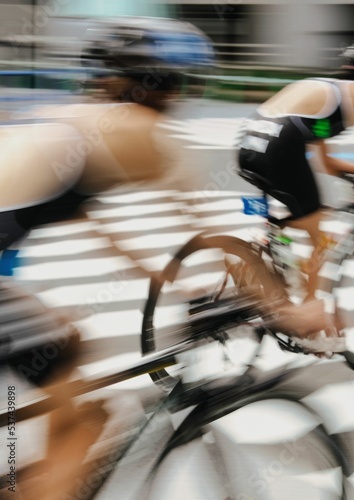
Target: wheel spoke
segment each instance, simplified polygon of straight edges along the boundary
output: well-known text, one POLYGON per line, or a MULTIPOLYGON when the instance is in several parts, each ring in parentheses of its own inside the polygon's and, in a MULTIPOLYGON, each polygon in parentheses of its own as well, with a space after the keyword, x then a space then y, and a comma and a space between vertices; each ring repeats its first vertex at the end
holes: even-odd
MULTIPOLYGON (((236 299, 243 297, 250 290, 262 299, 265 295, 266 288, 270 286, 269 274, 263 261, 253 253, 247 243, 232 237, 208 237, 199 241, 199 247, 188 243, 180 253, 182 257, 173 259, 174 270, 172 283, 164 278, 168 276, 169 265, 159 276, 160 284, 150 294, 144 313, 142 333, 142 347, 143 353, 147 353, 165 348, 185 339, 189 332, 187 328, 181 328, 181 325, 187 325, 192 313, 199 301, 201 310, 210 304, 214 304, 227 297, 236 299)), ((231 338, 233 343, 238 342, 238 349, 242 351, 247 343, 247 336, 237 334, 238 325, 223 329, 222 334, 231 338)), ((176 373, 163 371, 160 374, 164 384, 167 380, 170 389, 172 380, 176 373)), ((244 352, 243 366, 246 366, 250 358, 248 345, 244 352)), ((230 359, 237 359, 242 365, 242 356, 231 355, 230 359)), ((208 332, 214 338, 217 332, 208 332)), ((230 362, 225 357, 225 367, 230 362)), ((256 343, 253 337, 252 344, 256 343)), ((230 351, 235 351, 234 346, 230 351)))

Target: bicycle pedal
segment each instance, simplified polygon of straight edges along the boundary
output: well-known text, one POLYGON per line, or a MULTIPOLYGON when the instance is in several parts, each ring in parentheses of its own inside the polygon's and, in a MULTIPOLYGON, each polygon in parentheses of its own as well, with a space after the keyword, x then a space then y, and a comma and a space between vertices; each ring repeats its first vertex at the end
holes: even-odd
POLYGON ((283 338, 279 337, 279 334, 274 334, 274 336, 281 350, 289 352, 298 353, 302 353, 307 354, 302 347, 301 347, 295 342, 293 338, 289 337, 288 337, 284 335, 285 338, 283 338))
POLYGON ((345 337, 321 337, 316 339, 300 338, 294 338, 293 341, 306 353, 341 353, 347 351, 347 349, 345 337))

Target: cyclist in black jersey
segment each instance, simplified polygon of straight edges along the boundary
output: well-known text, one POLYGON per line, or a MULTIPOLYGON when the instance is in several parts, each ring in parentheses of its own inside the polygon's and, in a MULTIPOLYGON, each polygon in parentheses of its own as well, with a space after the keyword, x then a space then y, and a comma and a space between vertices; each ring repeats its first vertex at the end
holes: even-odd
POLYGON ((350 47, 344 52, 347 62, 339 78, 311 78, 292 83, 284 88, 259 107, 254 118, 248 121, 245 133, 239 146, 238 161, 240 169, 254 172, 269 182, 268 191, 277 191, 277 199, 287 206, 290 215, 286 225, 308 231, 314 250, 308 264, 308 293, 305 306, 287 310, 289 327, 296 335, 305 336, 319 330, 326 330, 328 319, 324 313, 322 302, 314 300, 317 283, 321 235, 320 223, 323 218, 323 203, 313 167, 308 158, 309 147, 316 153, 317 161, 325 173, 338 177, 344 172, 354 173, 354 165, 331 156, 326 140, 339 134, 354 124, 354 48, 350 47))

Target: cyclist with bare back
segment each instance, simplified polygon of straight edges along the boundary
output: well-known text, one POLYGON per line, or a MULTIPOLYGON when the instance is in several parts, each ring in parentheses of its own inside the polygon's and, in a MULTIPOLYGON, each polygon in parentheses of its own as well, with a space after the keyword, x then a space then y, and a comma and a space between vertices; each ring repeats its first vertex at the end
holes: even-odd
MULTIPOLYGON (((44 223, 49 224, 73 216, 88 198, 128 182, 160 179, 173 167, 176 152, 168 139, 168 131, 157 133, 157 125, 165 118, 167 105, 181 91, 184 73, 190 69, 211 67, 214 63, 213 50, 208 37, 191 25, 174 20, 122 18, 121 22, 101 22, 93 32, 83 51, 82 60, 89 68, 90 84, 99 91, 100 100, 93 103, 42 108, 34 118, 34 124, 1 128, 0 139, 2 152, 0 174, 0 250, 6 253, 7 249, 21 240, 32 228, 44 223)), ((74 494, 78 479, 90 473, 84 463, 85 455, 100 433, 107 417, 100 401, 77 409, 66 395, 65 386, 72 374, 80 347, 78 330, 72 328, 66 348, 61 350, 59 359, 51 358, 47 369, 32 377, 35 349, 13 354, 7 361, 16 370, 28 375, 29 381, 56 395, 62 402, 62 407, 51 413, 48 452, 46 458, 34 469, 28 468, 19 480, 20 500, 57 500, 74 494)), ((28 327, 19 333, 24 336, 39 336, 38 332, 28 327)))

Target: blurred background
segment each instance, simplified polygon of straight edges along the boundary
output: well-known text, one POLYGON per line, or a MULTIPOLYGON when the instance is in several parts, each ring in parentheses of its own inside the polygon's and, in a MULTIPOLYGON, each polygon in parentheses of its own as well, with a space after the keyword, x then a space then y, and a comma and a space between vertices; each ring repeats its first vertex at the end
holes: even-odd
MULTIPOLYGON (((25 108, 36 104, 79 102, 85 97, 82 84, 88 70, 81 65, 81 53, 88 27, 99 18, 114 18, 122 15, 168 17, 190 22, 205 32, 212 40, 218 53, 217 64, 212 74, 197 76, 204 81, 203 90, 204 99, 195 99, 193 104, 178 102, 168 129, 184 150, 183 172, 179 171, 179 180, 186 180, 186 189, 176 184, 176 179, 165 185, 129 186, 116 193, 93 200, 88 210, 89 221, 76 220, 34 230, 21 248, 22 265, 16 271, 16 279, 36 293, 45 304, 67 313, 88 316, 77 322, 83 333, 83 350, 79 368, 82 376, 94 377, 108 370, 115 371, 141 359, 140 340, 142 313, 147 295, 150 271, 161 270, 178 248, 200 230, 216 231, 247 238, 250 230, 263 224, 262 218, 248 218, 242 212, 241 195, 254 189, 234 175, 234 145, 245 117, 249 117, 257 105, 291 81, 310 76, 331 75, 341 66, 340 55, 344 48, 354 42, 354 2, 287 0, 281 1, 245 0, 225 2, 221 0, 164 0, 0 0, 0 124, 14 123, 13 117, 25 121, 25 108)), ((329 380, 318 378, 319 389, 311 386, 307 392, 330 422, 330 431, 347 437, 353 430, 352 377, 345 373, 332 382, 333 371, 325 365, 329 380)), ((235 421, 224 421, 215 434, 227 453, 250 457, 244 477, 253 477, 255 455, 260 472, 274 461, 267 445, 274 445, 274 436, 265 435, 273 427, 262 420, 242 429, 242 438, 234 435, 235 421), (265 433, 263 449, 252 449, 255 427, 265 433)), ((120 412, 122 406, 120 397, 137 396, 138 408, 132 406, 132 414, 149 414, 162 396, 147 375, 109 388, 120 412)), ((44 443, 43 421, 29 429, 27 421, 20 430, 22 446, 20 463, 31 463, 34 453, 41 459, 43 452, 38 444, 44 443)), ((261 362, 265 371, 286 364, 290 358, 271 344, 261 362)), ((331 142, 335 150, 349 159, 353 159, 353 130, 331 142)), ((278 407, 281 422, 287 424, 285 441, 294 442, 294 433, 308 421, 301 414, 295 423, 278 407)), ((284 490, 277 475, 277 481, 270 482, 263 498, 284 499, 284 490), (268 489, 280 489, 277 495, 268 489)), ((295 489, 292 497, 287 486, 286 498, 330 498, 326 482, 322 494, 318 492, 318 476, 316 490, 306 497, 295 489)), ((99 498, 105 500, 116 499, 118 479, 114 477, 99 498)), ((154 499, 192 498, 177 489, 174 497, 156 490, 154 499)), ((348 279, 349 312, 353 315, 351 274, 348 279)), ((16 379, 16 388, 22 398, 29 386, 16 379)), ((295 382, 302 388, 317 377, 305 373, 305 381, 295 382)), ((209 473, 207 467, 202 474, 194 474, 203 485, 209 473)), ((205 261, 198 272, 210 273, 210 263, 205 261)), ((181 452, 177 457, 178 464, 184 463, 185 457, 181 452)), ((188 491, 191 479, 187 477, 184 482, 188 491)), ((117 432, 114 421, 109 435, 117 432)), ((273 425, 275 411, 273 406, 270 412, 273 425)), ((280 456, 279 448, 274 448, 275 457, 280 456)), ((131 476, 127 476, 128 487, 132 484, 131 476)), ((274 426, 278 433, 280 425, 278 421, 274 426)), ((256 415, 265 415, 256 408, 256 415)))
MULTIPOLYGON (((354 3, 349 1, 280 1, 246 0, 225 2, 221 0, 164 0, 132 0, 128 2, 119 2, 111 0, 20 0, 11 1, 0 1, 1 16, 0 31, 0 86, 14 89, 37 89, 63 91, 77 91, 83 70, 80 66, 80 52, 86 29, 92 20, 102 17, 111 17, 123 15, 169 17, 189 21, 207 33, 214 43, 219 55, 216 74, 208 78, 207 96, 237 101, 262 101, 292 79, 319 74, 329 74, 339 67, 338 54, 354 41, 354 3)), ((7 97, 2 94, 2 102, 7 97)))

